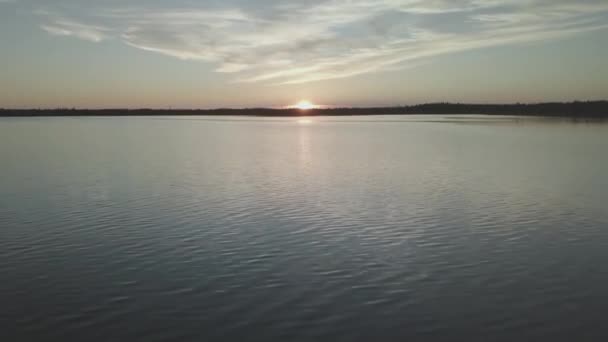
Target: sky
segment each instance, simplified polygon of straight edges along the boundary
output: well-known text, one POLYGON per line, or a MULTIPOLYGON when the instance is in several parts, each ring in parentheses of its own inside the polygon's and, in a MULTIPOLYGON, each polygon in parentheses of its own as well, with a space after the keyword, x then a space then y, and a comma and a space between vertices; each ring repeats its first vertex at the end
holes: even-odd
POLYGON ((358 106, 399 105, 441 101, 487 103, 530 102, 608 99, 608 1, 600 0, 198 0, 0 0, 0 107, 7 108, 144 108, 283 107, 305 99, 326 106, 358 106))

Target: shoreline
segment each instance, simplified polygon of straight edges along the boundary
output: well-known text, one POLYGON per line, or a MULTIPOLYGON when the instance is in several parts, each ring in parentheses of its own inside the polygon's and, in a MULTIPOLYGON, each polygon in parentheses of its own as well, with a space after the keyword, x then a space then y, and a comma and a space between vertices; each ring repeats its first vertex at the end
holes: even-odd
POLYGON ((368 116, 393 115, 397 116, 414 115, 475 115, 508 116, 553 117, 578 118, 608 118, 608 101, 594 101, 576 102, 523 104, 471 104, 449 103, 436 103, 406 106, 378 107, 326 108, 321 108, 305 110, 295 109, 252 108, 234 109, 229 108, 207 109, 111 109, 69 109, 65 108, 49 109, 0 109, 0 117, 74 117, 95 116, 108 117, 163 116, 238 116, 261 117, 341 116, 368 116))

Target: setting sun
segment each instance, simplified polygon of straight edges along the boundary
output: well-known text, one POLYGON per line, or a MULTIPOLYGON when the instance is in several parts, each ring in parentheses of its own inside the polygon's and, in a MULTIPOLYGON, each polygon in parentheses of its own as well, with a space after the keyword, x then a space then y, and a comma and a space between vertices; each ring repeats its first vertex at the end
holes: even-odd
POLYGON ((308 110, 317 108, 317 106, 311 102, 306 100, 302 100, 293 106, 293 108, 296 108, 302 110, 308 110))

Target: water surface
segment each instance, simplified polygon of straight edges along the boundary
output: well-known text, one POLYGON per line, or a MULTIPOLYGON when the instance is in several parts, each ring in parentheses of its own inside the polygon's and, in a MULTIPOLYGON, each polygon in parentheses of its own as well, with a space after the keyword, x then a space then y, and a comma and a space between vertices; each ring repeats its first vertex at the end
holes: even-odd
POLYGON ((298 119, 176 117, 172 118, 0 118, 0 335, 3 341, 215 341, 354 341, 579 340, 608 337, 605 321, 608 293, 608 125, 511 117, 459 116, 394 116, 298 119))

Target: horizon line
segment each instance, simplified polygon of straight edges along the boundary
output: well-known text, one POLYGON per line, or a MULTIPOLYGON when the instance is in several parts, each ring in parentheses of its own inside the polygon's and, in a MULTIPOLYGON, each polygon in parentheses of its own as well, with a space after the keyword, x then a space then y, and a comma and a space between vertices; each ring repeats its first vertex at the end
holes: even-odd
POLYGON ((304 110, 290 106, 275 107, 271 106, 231 107, 210 107, 206 108, 200 107, 193 108, 179 107, 99 107, 101 108, 68 106, 60 107, 40 107, 36 108, 32 107, 16 108, 4 107, 0 106, 0 111, 104 111, 111 111, 115 110, 130 111, 209 111, 252 110, 294 111, 312 112, 313 111, 370 109, 399 108, 407 108, 434 105, 452 105, 475 106, 531 106, 536 105, 559 104, 563 105, 581 103, 604 103, 608 102, 608 98, 600 100, 582 100, 560 101, 522 102, 454 102, 446 101, 428 102, 413 104, 387 105, 353 106, 341 106, 319 105, 317 107, 304 110))

